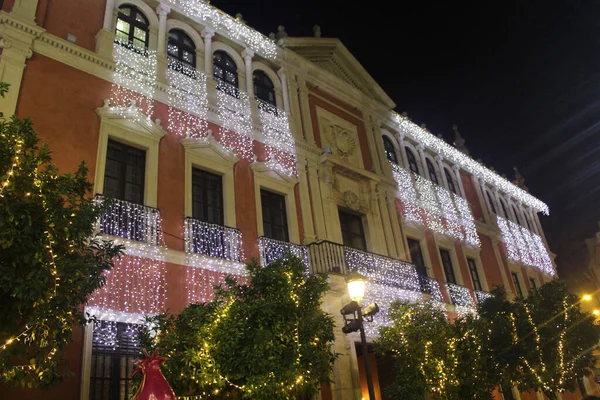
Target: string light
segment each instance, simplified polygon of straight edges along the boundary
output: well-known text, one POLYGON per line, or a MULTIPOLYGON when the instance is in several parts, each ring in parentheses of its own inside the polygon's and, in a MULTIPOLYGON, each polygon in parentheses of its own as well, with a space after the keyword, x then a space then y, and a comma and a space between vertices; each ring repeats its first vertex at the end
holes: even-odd
POLYGON ((469 289, 461 285, 450 283, 446 283, 446 287, 451 298, 453 303, 458 307, 464 307, 473 310, 476 308, 473 298, 469 289))
POLYGON ((186 16, 195 20, 203 26, 209 26, 217 30, 223 30, 228 38, 243 41, 252 51, 270 59, 275 59, 277 55, 277 46, 272 40, 230 16, 211 6, 207 2, 199 0, 166 0, 166 2, 186 16))
MULTIPOLYGON (((99 231, 105 234, 154 245, 157 245, 163 241, 162 230, 162 220, 158 209, 117 199, 111 199, 111 201, 107 206, 105 213, 102 214, 98 220, 97 225, 99 231)), ((96 196, 96 202, 101 205, 104 200, 102 196, 96 196)))
POLYGON ((141 113, 137 119, 142 119, 142 114, 148 122, 151 116, 153 111, 156 82, 156 73, 157 63, 156 52, 138 48, 129 43, 115 41, 113 48, 113 54, 116 64, 113 79, 114 84, 112 86, 110 103, 124 116, 133 108, 141 113))
POLYGON ((392 116, 398 124, 399 131, 403 133, 417 142, 431 149, 436 153, 447 159, 493 186, 498 188, 526 205, 547 215, 549 214, 549 209, 547 205, 530 194, 514 185, 447 143, 411 121, 407 118, 392 111, 392 116))
POLYGON ((301 259, 308 268, 310 268, 307 246, 299 245, 269 238, 262 236, 264 237, 259 237, 259 248, 261 265, 267 265, 279 258, 284 258, 288 252, 301 259))
POLYGON ((190 218, 186 218, 184 224, 186 252, 215 257, 238 262, 242 260, 242 234, 238 229, 226 227, 216 224, 209 223, 190 218))
POLYGON ((476 290, 474 291, 477 303, 480 304, 482 303, 489 298, 492 298, 493 296, 491 293, 479 290, 476 290))
POLYGON ((192 138, 206 138, 208 130, 208 126, 206 117, 208 110, 208 102, 206 84, 207 82, 205 74, 189 67, 177 60, 169 58, 169 67, 166 74, 169 83, 168 90, 169 101, 168 118, 168 131, 177 135, 192 138))
POLYGON ((409 222, 413 222, 420 225, 424 223, 422 217, 420 210, 416 191, 414 187, 410 173, 403 168, 401 168, 398 164, 390 162, 395 180, 398 186, 398 191, 399 197, 404 207, 404 217, 409 222))
POLYGON ((462 227, 465 237, 466 242, 474 247, 479 248, 481 244, 476 228, 473 215, 470 207, 466 199, 453 193, 453 198, 457 208, 460 218, 460 223, 462 227))
POLYGON ((263 141, 268 158, 267 165, 268 167, 288 176, 297 176, 297 159, 295 145, 295 141, 290 130, 287 113, 280 109, 257 98, 258 105, 259 119, 263 132, 263 141))
POLYGON ((251 112, 251 107, 248 94, 229 84, 219 79, 217 85, 217 113, 221 123, 219 131, 221 145, 241 158, 250 161, 254 160, 253 147, 253 124, 251 112))

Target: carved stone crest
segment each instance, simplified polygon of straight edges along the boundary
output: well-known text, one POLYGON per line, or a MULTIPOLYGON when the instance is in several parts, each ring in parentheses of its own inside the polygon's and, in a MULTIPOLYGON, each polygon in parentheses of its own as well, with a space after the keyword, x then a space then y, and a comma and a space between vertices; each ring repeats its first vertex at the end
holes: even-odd
POLYGON ((357 211, 360 209, 360 204, 358 196, 353 192, 351 191, 345 191, 343 194, 343 198, 345 206, 352 210, 357 211))
POLYGON ((356 142, 351 132, 344 128, 338 125, 333 124, 326 126, 324 132, 327 142, 331 144, 336 154, 342 157, 347 158, 353 155, 356 147, 356 142))

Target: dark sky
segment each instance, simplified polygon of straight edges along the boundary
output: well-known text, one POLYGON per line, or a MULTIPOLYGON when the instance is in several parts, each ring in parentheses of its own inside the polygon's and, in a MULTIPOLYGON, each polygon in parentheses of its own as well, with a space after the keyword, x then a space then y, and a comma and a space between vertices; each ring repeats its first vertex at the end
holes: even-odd
POLYGON ((517 165, 532 193, 550 205, 551 217, 542 219, 552 250, 559 255, 557 261, 563 275, 582 261, 577 242, 595 234, 600 212, 600 1, 539 1, 519 0, 466 2, 444 1, 372 1, 352 2, 330 1, 236 1, 214 0, 212 4, 233 15, 240 11, 248 24, 266 34, 276 31, 277 25, 285 25, 290 36, 311 36, 313 24, 320 24, 324 37, 338 37, 397 104, 397 112, 405 111, 417 123, 425 123, 434 134, 442 134, 447 141, 452 142, 452 124, 456 123, 472 155, 513 179, 512 166, 517 165))

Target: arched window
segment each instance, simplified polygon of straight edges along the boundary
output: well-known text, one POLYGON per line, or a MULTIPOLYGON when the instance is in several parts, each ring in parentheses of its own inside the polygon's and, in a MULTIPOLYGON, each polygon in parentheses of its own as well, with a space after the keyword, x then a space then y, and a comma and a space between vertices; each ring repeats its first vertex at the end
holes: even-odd
POLYGON ((426 163, 430 179, 434 183, 439 185, 438 179, 435 168, 433 164, 428 157, 427 159, 426 157, 426 163))
POLYGON ((169 32, 169 36, 167 48, 167 52, 170 59, 176 60, 185 66, 193 70, 196 70, 196 48, 193 41, 186 33, 179 29, 171 29, 169 32))
POLYGON ((115 35, 117 40, 122 43, 131 43, 134 49, 138 51, 143 51, 148 49, 149 39, 149 23, 146 17, 137 7, 129 5, 119 6, 115 35))
POLYGON ((384 150, 387 158, 391 163, 398 164, 398 161, 396 152, 394 144, 393 144, 391 139, 387 136, 386 135, 382 135, 383 142, 384 146, 384 150))
POLYGON ((457 194, 456 188, 452 175, 448 169, 444 167, 444 171, 448 185, 449 190, 453 193, 456 194, 457 194))
POLYGON ((407 162, 408 160, 410 170, 416 174, 419 175, 419 169, 414 155, 412 151, 407 147, 405 147, 407 158, 407 162))
POLYGON ((233 59, 224 51, 219 50, 214 52, 213 57, 213 74, 214 78, 218 80, 226 83, 232 86, 236 89, 238 89, 238 78, 237 67, 233 59))
POLYGON ((275 89, 274 85, 272 81, 264 71, 260 70, 255 70, 253 74, 253 84, 255 97, 260 100, 275 107, 276 107, 276 102, 275 89))
POLYGON ((524 212, 525 218, 526 223, 528 228, 531 232, 535 233, 534 229, 533 224, 527 212, 524 212))
POLYGON ((486 194, 488 201, 489 204, 491 208, 491 211, 495 214, 497 214, 497 211, 495 206, 495 202, 493 201, 493 197, 488 190, 486 190, 486 194))
POLYGON ((516 221, 519 225, 523 226, 520 216, 517 209, 514 205, 512 205, 512 209, 516 219, 516 221))
POLYGON ((504 214, 504 216, 506 219, 510 219, 509 214, 507 210, 507 207, 505 203, 502 199, 500 199, 500 203, 504 214))

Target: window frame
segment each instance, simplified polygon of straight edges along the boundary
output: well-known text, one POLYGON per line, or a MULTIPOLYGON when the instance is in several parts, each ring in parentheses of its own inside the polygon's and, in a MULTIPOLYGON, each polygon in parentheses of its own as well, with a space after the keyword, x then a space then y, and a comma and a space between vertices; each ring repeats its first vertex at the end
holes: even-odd
POLYGON ((445 279, 445 282, 453 284, 460 285, 458 281, 456 272, 454 268, 454 264, 451 250, 439 246, 439 254, 445 279), (448 273, 448 269, 443 256, 445 252, 448 256, 448 260, 450 267, 450 274, 448 273), (448 279, 449 275, 454 279, 452 281, 448 279))
POLYGON ((342 243, 345 247, 349 247, 357 250, 364 251, 368 251, 367 242, 365 231, 364 222, 364 215, 352 212, 344 208, 338 208, 338 215, 340 226, 340 231, 342 238, 342 243), (356 234, 352 232, 350 232, 353 238, 360 237, 363 247, 364 248, 359 248, 346 244, 344 232, 348 232, 343 229, 343 220, 342 215, 350 219, 354 219, 358 220, 360 229, 360 234, 356 234))
POLYGON ((382 137, 384 152, 386 156, 387 160, 397 165, 399 164, 398 155, 396 150, 396 146, 394 144, 392 140, 388 135, 384 134, 383 133, 382 137))
MULTIPOLYGON (((261 221, 263 232, 262 236, 275 240, 286 242, 290 243, 290 236, 287 211, 287 200, 285 195, 265 188, 261 188, 260 193, 262 213, 262 219, 261 221), (276 225, 277 227, 282 228, 283 234, 284 232, 283 238, 273 236, 273 229, 271 229, 271 235, 267 235, 265 231, 265 212, 267 211, 270 218, 274 215, 275 209, 273 202, 276 200, 281 202, 277 208, 283 212, 282 219, 284 225, 276 225)), ((275 225, 270 220, 269 225, 275 225)))
POLYGON ((420 274, 424 276, 428 276, 428 269, 427 265, 423 251, 423 247, 420 240, 416 238, 407 236, 407 241, 408 253, 412 264, 415 265, 418 274, 420 274), (412 242, 418 247, 418 251, 422 262, 422 266, 419 266, 415 261, 412 250, 411 243, 412 242))
POLYGON ((418 163, 412 150, 407 146, 405 146, 405 151, 410 171, 420 176, 419 168, 418 163))
POLYGON ((224 188, 223 176, 207 170, 203 168, 192 166, 192 218, 202 222, 224 226, 225 217, 224 188), (212 190, 203 181, 204 185, 197 183, 196 179, 204 181, 204 178, 213 179, 219 183, 213 192, 217 193, 219 206, 211 206, 208 204, 209 192, 212 190), (211 215, 209 211, 210 207, 220 209, 218 220, 210 220, 209 215, 211 215), (196 187, 200 188, 202 195, 202 201, 198 202, 194 201, 195 195, 196 195, 195 190, 196 187), (195 206, 197 203, 201 203, 202 210, 198 210, 195 206), (204 217, 197 215, 201 213, 204 217))
POLYGON ((275 84, 269 75, 263 70, 258 68, 253 70, 252 75, 252 80, 254 95, 255 99, 256 99, 270 105, 276 109, 277 107, 277 101, 276 88, 275 84), (268 93, 272 95, 272 101, 266 100, 258 95, 258 93, 263 91, 268 93), (264 80, 269 82, 271 86, 264 84, 257 83, 257 75, 263 78, 264 80), (260 89, 262 90, 257 90, 257 88, 260 89))
POLYGON ((197 49, 194 41, 182 28, 173 27, 167 32, 168 37, 167 44, 167 57, 171 59, 175 60, 187 67, 193 70, 197 70, 197 60, 196 53, 197 49), (185 50, 190 54, 191 54, 193 59, 191 63, 185 60, 183 56, 185 50), (169 53, 169 46, 175 46, 177 49, 177 56, 174 56, 169 53), (177 36, 176 40, 171 37, 172 32, 176 34, 177 36), (184 39, 188 39, 191 45, 187 45, 184 39))
POLYGON ((426 157, 425 159, 426 161, 426 165, 430 181, 439 186, 439 182, 435 168, 435 167, 430 158, 426 157))
POLYGON ((459 195, 456 188, 452 174, 448 169, 449 168, 444 167, 444 173, 446 176, 447 183, 448 187, 448 191, 449 190, 456 195, 459 195))
POLYGON ((488 211, 490 211, 496 215, 498 215, 497 209, 494 201, 494 197, 488 189, 485 189, 486 194, 489 205, 491 209, 488 211))
POLYGON ((239 84, 239 74, 238 67, 233 57, 226 51, 222 49, 216 49, 213 53, 213 57, 212 66, 213 70, 212 73, 213 79, 218 82, 222 82, 234 88, 236 93, 238 93, 240 89, 239 84), (227 72, 236 77, 235 78, 235 84, 230 81, 226 79, 223 79, 216 75, 216 71, 215 66, 223 71, 223 77, 227 76, 227 72), (216 54, 223 55, 224 65, 217 65, 216 60, 216 54), (226 61, 230 61, 232 68, 226 68, 226 61))
POLYGON ((479 267, 476 259, 467 256, 467 265, 472 284, 474 290, 480 291, 484 291, 483 281, 480 276, 479 271, 479 267))
POLYGON ((513 220, 510 218, 510 214, 508 211, 507 205, 503 199, 501 198, 499 198, 500 205, 503 212, 504 216, 507 220, 513 220))
POLYGON ((519 278, 519 273, 514 271, 510 271, 511 277, 512 282, 515 289, 515 296, 518 297, 525 297, 525 292, 523 291, 523 287, 519 278))
MULTIPOLYGON (((146 14, 142 12, 138 6, 131 4, 123 4, 118 7, 117 11, 117 15, 114 32, 115 36, 115 40, 117 40, 118 32, 127 33, 119 29, 118 28, 119 20, 121 20, 129 25, 129 32, 127 32, 128 43, 130 44, 135 51, 140 52, 149 50, 150 34, 150 22, 146 14), (142 29, 145 33, 144 48, 142 49, 135 46, 135 40, 141 40, 135 37, 135 28, 142 29), (127 9, 131 10, 129 15, 124 14, 121 10, 123 9, 127 9), (144 19, 145 23, 136 19, 139 14, 144 19)), ((120 40, 119 40, 119 43, 126 44, 120 40)))

